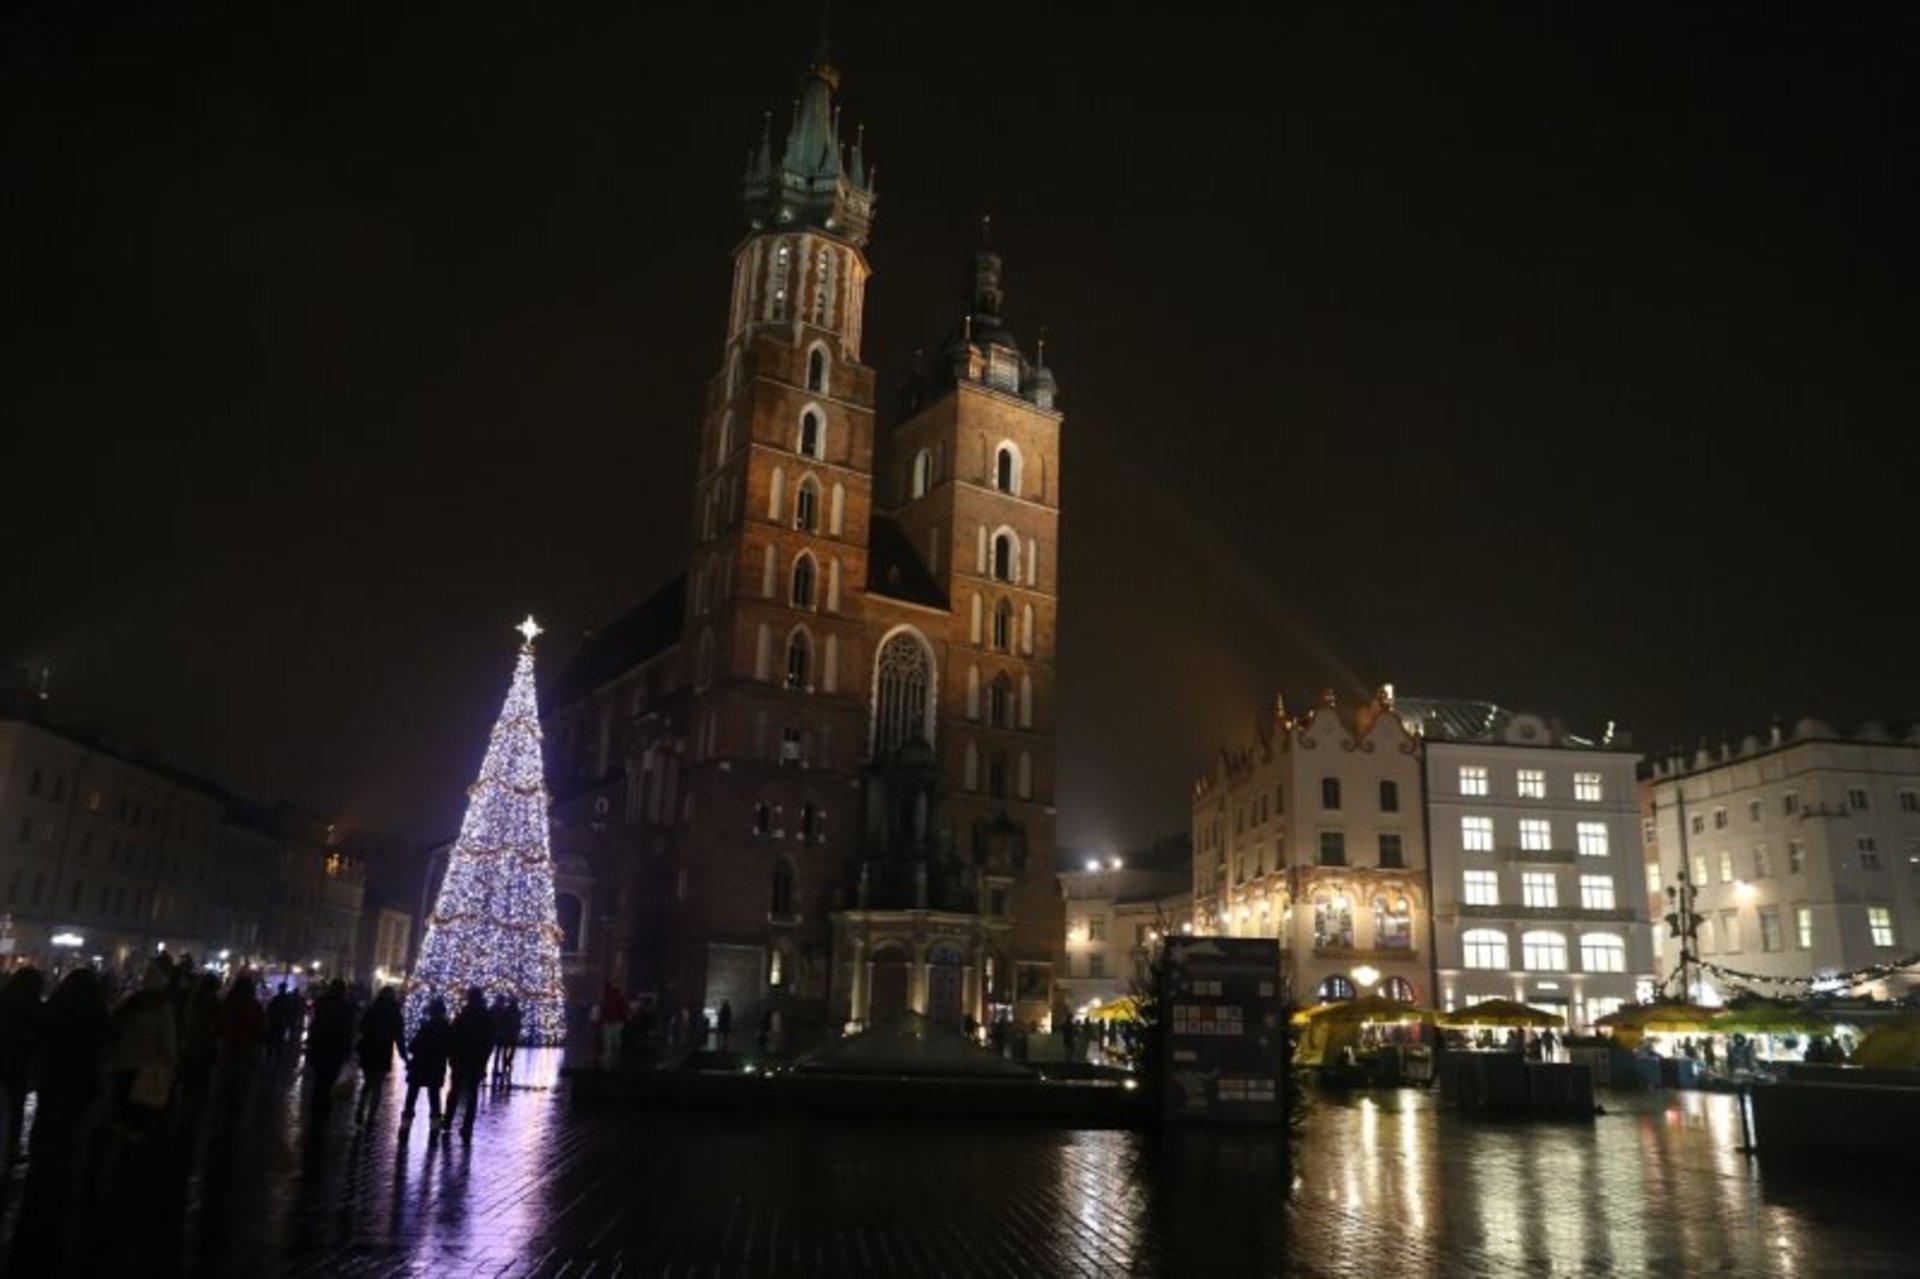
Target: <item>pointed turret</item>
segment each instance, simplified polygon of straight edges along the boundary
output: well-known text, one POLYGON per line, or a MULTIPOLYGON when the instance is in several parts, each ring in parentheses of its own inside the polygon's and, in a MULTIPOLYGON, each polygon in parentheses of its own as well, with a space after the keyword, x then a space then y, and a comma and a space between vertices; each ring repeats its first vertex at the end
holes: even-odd
POLYGON ((1028 362, 1004 317, 1003 261, 991 245, 991 217, 982 216, 980 244, 968 258, 960 331, 946 343, 944 363, 949 382, 974 381, 1025 399, 1051 410, 1058 385, 1042 361, 1028 362))
POLYGON ((762 149, 744 183, 743 197, 753 227, 811 227, 840 234, 855 245, 863 245, 870 229, 873 203, 871 172, 863 151, 863 141, 856 144, 850 161, 843 162, 836 97, 841 78, 828 53, 825 12, 814 58, 803 73, 783 149, 777 163, 772 158, 770 124, 763 136, 762 149))

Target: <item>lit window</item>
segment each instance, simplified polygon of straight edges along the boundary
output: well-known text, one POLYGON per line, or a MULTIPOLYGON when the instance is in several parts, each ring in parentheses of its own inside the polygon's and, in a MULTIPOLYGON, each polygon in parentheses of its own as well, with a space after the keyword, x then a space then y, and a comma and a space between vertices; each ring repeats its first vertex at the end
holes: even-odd
POLYGON ((1531 769, 1521 769, 1516 772, 1519 798, 1546 799, 1546 778, 1543 770, 1531 769))
POLYGON ((1464 965, 1470 969, 1493 970, 1505 970, 1509 967, 1507 937, 1501 931, 1493 929, 1472 929, 1462 935, 1464 965))
POLYGON ((1476 795, 1483 796, 1489 794, 1488 771, 1485 766, 1462 765, 1459 770, 1460 790, 1461 795, 1476 795))
POLYGON ((1602 775, 1597 772, 1576 772, 1573 779, 1574 797, 1579 802, 1600 802, 1603 798, 1603 788, 1602 775))
POLYGON ((1520 847, 1528 851, 1544 851, 1551 848, 1551 822, 1546 819, 1522 819, 1519 823, 1520 847))
POLYGON ((1389 900, 1386 896, 1376 896, 1373 900, 1375 920, 1374 946, 1384 949, 1410 949, 1412 945, 1412 926, 1411 903, 1407 897, 1401 896, 1389 900))
POLYGON ((1706 885, 1709 881, 1709 874, 1707 856, 1703 853, 1695 853, 1692 859, 1692 878, 1694 883, 1698 885, 1706 885))
POLYGON ((1598 973, 1620 973, 1626 970, 1626 950, 1624 941, 1619 937, 1608 934, 1584 934, 1581 938, 1582 969, 1587 972, 1598 973))
POLYGON ((1463 898, 1465 905, 1494 906, 1499 904, 1497 872, 1490 870, 1466 870, 1463 875, 1463 898))
POLYGON ((1538 931, 1522 934, 1522 965, 1528 971, 1565 971, 1567 967, 1567 949, 1565 937, 1560 933, 1549 931, 1538 931))
POLYGON ((1810 906, 1800 905, 1794 907, 1794 913, 1796 936, 1796 944, 1799 949, 1811 949, 1813 942, 1813 912, 1810 906))
POLYGON ((1530 871, 1522 873, 1522 903, 1526 908, 1541 909, 1557 907, 1557 876, 1552 872, 1540 872, 1530 871))
POLYGON ((1797 874, 1804 872, 1805 860, 1805 849, 1804 840, 1788 840, 1787 848, 1788 856, 1788 873, 1797 874))
POLYGON ((1580 855, 1602 857, 1607 856, 1609 852, 1608 827, 1604 822, 1578 822, 1576 830, 1578 851, 1580 855))
POLYGON ((1601 875, 1582 875, 1580 879, 1581 899, 1582 908, 1588 910, 1612 910, 1616 908, 1614 882, 1611 876, 1601 875))
POLYGON ((1733 882, 1734 876, 1733 856, 1730 850, 1721 850, 1718 855, 1719 882, 1725 884, 1733 882))
POLYGON ((1893 947, 1896 943, 1891 908, 1883 906, 1868 906, 1867 915, 1872 944, 1878 947, 1893 947))
POLYGON ((1493 823, 1491 816, 1463 816, 1462 821, 1462 848, 1466 851, 1492 851, 1494 846, 1493 823))

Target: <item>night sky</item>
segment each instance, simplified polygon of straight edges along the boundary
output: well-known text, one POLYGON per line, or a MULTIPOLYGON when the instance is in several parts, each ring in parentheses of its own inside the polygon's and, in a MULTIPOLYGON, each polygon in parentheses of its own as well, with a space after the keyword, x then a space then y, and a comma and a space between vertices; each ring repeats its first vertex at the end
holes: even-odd
MULTIPOLYGON (((1920 24, 1915 6, 1271 5, 1249 18, 1240 6, 866 5, 835 6, 845 132, 863 122, 879 185, 865 353, 889 389, 952 328, 981 214, 1006 260, 1009 320, 1029 351, 1043 325, 1065 412, 1059 668, 1062 842, 1123 847, 1186 828, 1188 787, 1222 741, 1243 742, 1276 691, 1300 704, 1325 689, 1486 698, 1663 749, 1815 713, 1839 722, 1920 717, 1913 604, 1920 24)), ((106 728, 262 799, 282 795, 353 824, 450 834, 508 679, 519 617, 540 616, 544 671, 684 565, 700 400, 720 352, 744 157, 770 107, 779 133, 817 22, 811 4, 718 6, 219 6, 110 15, 85 5, 10 5, 0 24, 0 158, 5 160, 1 661, 51 662, 56 716, 106 728)))

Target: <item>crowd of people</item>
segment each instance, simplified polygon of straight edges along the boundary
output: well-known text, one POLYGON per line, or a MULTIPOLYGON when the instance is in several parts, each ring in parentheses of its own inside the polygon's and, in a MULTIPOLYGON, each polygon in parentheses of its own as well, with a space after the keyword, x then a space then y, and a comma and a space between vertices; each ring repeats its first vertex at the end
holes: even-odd
POLYGON ((406 1139, 420 1093, 427 1093, 432 1131, 471 1139, 480 1089, 490 1067, 497 1082, 510 1080, 524 1022, 517 1002, 472 987, 454 1016, 438 998, 410 1037, 396 988, 371 992, 338 979, 301 988, 282 980, 269 996, 254 973, 196 969, 190 957, 161 954, 148 961, 136 983, 119 987, 94 967, 75 967, 50 984, 39 968, 19 967, 0 986, 0 1146, 5 1158, 0 1194, 14 1190, 16 1165, 26 1164, 14 1249, 0 1269, 20 1273, 77 1273, 117 1241, 90 1229, 94 1223, 183 1213, 186 1175, 198 1157, 235 1131, 264 1077, 291 1084, 298 1068, 309 1134, 323 1142, 335 1104, 352 1101, 355 1126, 367 1126, 384 1103, 396 1058, 406 1074, 405 1101, 399 1135, 406 1139))

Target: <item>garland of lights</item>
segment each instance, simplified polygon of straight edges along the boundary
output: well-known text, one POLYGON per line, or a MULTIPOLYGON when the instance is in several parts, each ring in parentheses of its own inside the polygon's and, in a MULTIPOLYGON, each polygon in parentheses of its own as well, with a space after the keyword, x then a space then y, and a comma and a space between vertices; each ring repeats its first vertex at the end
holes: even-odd
POLYGON ((440 889, 405 996, 409 1031, 423 1020, 430 1000, 444 999, 450 1014, 459 1010, 470 987, 481 987, 489 1000, 512 995, 521 1008, 523 1036, 532 1043, 558 1041, 564 1028, 554 871, 549 842, 548 805, 534 679, 533 640, 539 630, 530 617, 520 628, 525 638, 502 710, 494 728, 440 889))
POLYGON ((1871 965, 1847 972, 1821 976, 1780 976, 1754 973, 1729 968, 1693 955, 1683 955, 1657 988, 1665 990, 1677 980, 1688 962, 1749 991, 1753 985, 1769 986, 1806 994, 1851 992, 1858 987, 1872 984, 1897 974, 1911 972, 1920 967, 1920 951, 1900 959, 1882 964, 1871 965))

